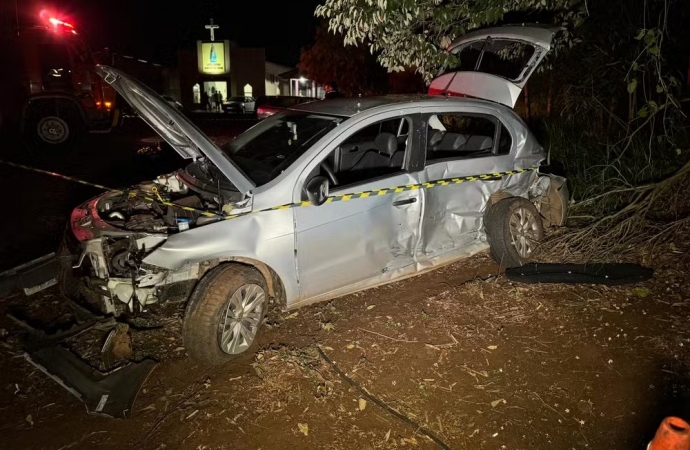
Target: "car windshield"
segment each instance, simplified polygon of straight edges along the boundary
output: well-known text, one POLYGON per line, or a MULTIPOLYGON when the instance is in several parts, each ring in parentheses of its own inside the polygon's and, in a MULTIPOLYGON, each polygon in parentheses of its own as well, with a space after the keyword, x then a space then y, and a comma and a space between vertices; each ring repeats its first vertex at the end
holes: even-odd
POLYGON ((306 112, 288 111, 276 114, 252 128, 224 146, 223 149, 230 157, 258 187, 274 179, 287 168, 320 138, 334 128, 346 118, 306 112))

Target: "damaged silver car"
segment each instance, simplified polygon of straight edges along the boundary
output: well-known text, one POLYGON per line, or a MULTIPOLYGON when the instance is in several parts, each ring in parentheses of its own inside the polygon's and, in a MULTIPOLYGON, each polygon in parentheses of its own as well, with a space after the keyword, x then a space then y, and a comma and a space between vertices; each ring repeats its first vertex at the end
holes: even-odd
POLYGON ((185 168, 119 192, 108 192, 74 209, 62 253, 64 266, 60 281, 64 292, 109 314, 142 311, 155 302, 187 301, 184 328, 185 346, 192 357, 209 364, 221 364, 250 348, 269 308, 288 310, 416 275, 488 249, 501 266, 518 266, 529 260, 546 227, 563 224, 567 197, 564 179, 536 171, 546 153, 511 107, 520 89, 550 46, 553 31, 527 28, 490 30, 468 36, 452 47, 478 49, 475 72, 455 71, 440 77, 431 86, 442 94, 466 95, 463 99, 446 95, 400 96, 328 100, 300 105, 260 122, 221 149, 174 108, 147 87, 114 68, 100 66, 100 73, 181 156, 193 161, 185 168), (507 48, 511 42, 531 46, 531 53, 514 79, 478 71, 489 47, 507 48))

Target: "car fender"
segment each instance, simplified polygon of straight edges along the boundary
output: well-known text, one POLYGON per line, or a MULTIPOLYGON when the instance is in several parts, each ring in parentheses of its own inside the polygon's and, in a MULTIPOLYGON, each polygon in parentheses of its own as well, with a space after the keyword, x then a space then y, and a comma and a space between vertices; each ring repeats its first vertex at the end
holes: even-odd
POLYGON ((230 220, 222 220, 185 231, 170 236, 165 243, 145 257, 144 263, 170 270, 176 271, 193 264, 202 264, 210 261, 227 262, 234 261, 254 266, 263 274, 277 298, 281 289, 284 293, 283 308, 298 300, 299 294, 297 280, 293 212, 289 209, 244 215, 230 220), (281 281, 282 289, 274 282, 276 278, 281 281))
POLYGON ((243 257, 225 257, 218 260, 218 264, 227 263, 237 263, 254 267, 256 269, 260 272, 266 281, 268 289, 269 296, 273 298, 276 304, 281 310, 285 310, 287 306, 284 283, 278 274, 271 267, 260 261, 251 258, 243 257))

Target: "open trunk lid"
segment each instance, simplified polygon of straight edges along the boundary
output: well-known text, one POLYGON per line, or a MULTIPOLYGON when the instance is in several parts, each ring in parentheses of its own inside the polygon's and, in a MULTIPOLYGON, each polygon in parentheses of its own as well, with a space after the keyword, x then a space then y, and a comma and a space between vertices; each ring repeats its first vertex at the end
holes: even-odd
POLYGON ((560 28, 533 26, 508 26, 478 30, 467 34, 458 39, 449 46, 448 50, 459 58, 459 66, 451 69, 433 80, 429 88, 429 94, 434 95, 467 96, 493 101, 510 107, 514 106, 523 88, 550 49, 553 37, 560 28))

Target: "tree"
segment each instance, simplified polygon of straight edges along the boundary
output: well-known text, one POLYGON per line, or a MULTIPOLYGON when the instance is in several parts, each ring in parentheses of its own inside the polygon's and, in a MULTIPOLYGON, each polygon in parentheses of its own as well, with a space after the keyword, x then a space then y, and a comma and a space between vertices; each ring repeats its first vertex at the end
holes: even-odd
POLYGON ((378 64, 365 45, 345 45, 343 36, 328 32, 327 26, 321 26, 316 29, 315 40, 312 46, 302 50, 298 67, 303 74, 320 84, 336 81, 341 92, 346 96, 369 95, 385 92, 386 86, 386 71, 378 64))
MULTIPOLYGON (((382 66, 391 71, 400 71, 413 67, 429 81, 440 68, 455 63, 455 57, 444 50, 454 39, 473 29, 496 23, 504 19, 511 13, 538 13, 549 12, 552 20, 559 25, 576 26, 580 24, 586 11, 586 2, 582 0, 324 0, 324 4, 316 7, 316 15, 328 19, 328 30, 343 35, 345 44, 354 45, 367 44, 382 66)), ((562 36, 561 46, 571 42, 570 34, 567 30, 562 36)))

